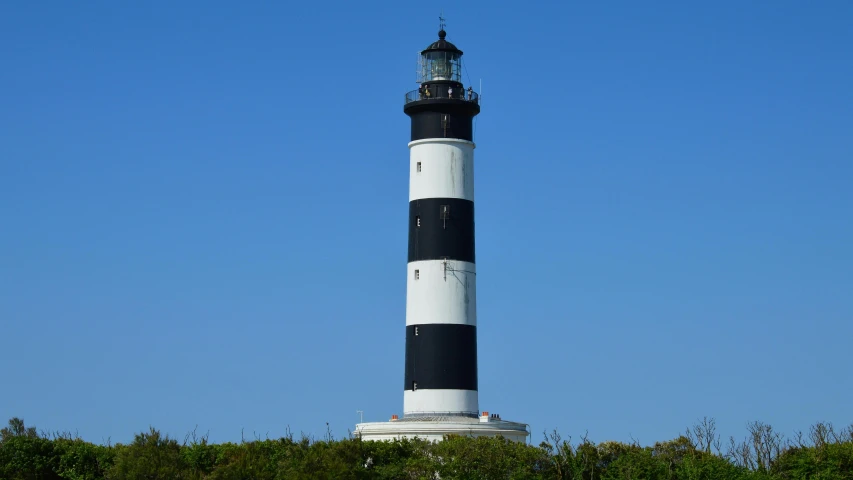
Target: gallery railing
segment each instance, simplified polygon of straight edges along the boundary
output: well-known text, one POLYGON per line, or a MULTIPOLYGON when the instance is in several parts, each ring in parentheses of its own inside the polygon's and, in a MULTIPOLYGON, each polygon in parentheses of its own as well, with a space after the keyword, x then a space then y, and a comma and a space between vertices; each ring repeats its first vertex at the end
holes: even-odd
POLYGON ((479 95, 473 91, 454 88, 450 88, 445 85, 434 85, 436 86, 424 87, 408 92, 405 96, 405 104, 417 101, 432 100, 444 100, 451 99, 471 102, 479 104, 479 95))

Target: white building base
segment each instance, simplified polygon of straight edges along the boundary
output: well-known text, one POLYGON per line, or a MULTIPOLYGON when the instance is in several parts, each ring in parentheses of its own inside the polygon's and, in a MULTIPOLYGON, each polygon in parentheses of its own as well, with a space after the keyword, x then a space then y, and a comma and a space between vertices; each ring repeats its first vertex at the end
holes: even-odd
POLYGON ((394 418, 387 422, 374 422, 357 424, 353 435, 367 441, 382 441, 406 438, 412 439, 417 438, 433 442, 443 440, 444 436, 449 434, 474 437, 492 437, 501 436, 512 441, 526 443, 530 433, 527 424, 502 420, 498 417, 489 415, 487 411, 477 418, 460 416, 408 417, 401 419, 394 418))

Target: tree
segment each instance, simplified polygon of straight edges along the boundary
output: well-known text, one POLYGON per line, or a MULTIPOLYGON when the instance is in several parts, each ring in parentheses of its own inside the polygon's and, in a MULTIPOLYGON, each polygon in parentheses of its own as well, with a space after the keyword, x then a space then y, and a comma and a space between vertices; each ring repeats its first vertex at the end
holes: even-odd
POLYGON ((53 439, 54 454, 57 458, 56 472, 64 479, 71 480, 100 480, 104 478, 105 474, 113 464, 113 447, 92 444, 79 438, 69 438, 61 437, 53 439))
POLYGON ((108 479, 113 480, 179 480, 188 478, 180 444, 175 440, 163 435, 156 429, 150 427, 149 432, 136 434, 134 440, 130 445, 116 445, 115 463, 109 471, 108 479))
POLYGON ((37 438, 38 435, 35 427, 26 427, 23 419, 14 417, 8 421, 8 426, 0 430, 0 442, 3 442, 10 438, 17 437, 37 438))

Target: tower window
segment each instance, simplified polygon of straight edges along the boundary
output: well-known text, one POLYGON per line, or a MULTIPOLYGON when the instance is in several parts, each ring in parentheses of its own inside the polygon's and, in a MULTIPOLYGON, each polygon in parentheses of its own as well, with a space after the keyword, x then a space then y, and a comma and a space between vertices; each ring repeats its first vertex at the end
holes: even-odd
POLYGON ((421 226, 420 215, 416 216, 416 227, 420 227, 421 226))
POLYGON ((415 280, 419 280, 419 271, 417 268, 414 272, 414 278, 415 280))
POLYGON ((413 382, 413 391, 416 391, 417 389, 417 382, 413 382))
POLYGON ((417 162, 416 168, 418 173, 420 173, 422 170, 422 166, 421 162, 417 162))
POLYGON ((418 336, 419 332, 418 334, 418 327, 416 326, 414 330, 414 335, 417 336, 418 336))
POLYGON ((449 219, 449 205, 441 205, 440 210, 440 219, 445 220, 449 219))

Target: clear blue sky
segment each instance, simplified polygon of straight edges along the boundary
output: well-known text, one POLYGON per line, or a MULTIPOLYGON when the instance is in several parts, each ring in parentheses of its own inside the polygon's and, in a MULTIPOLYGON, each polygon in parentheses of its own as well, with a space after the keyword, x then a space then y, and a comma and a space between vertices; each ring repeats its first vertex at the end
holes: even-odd
MULTIPOLYGON (((197 425, 215 441, 240 440, 241 430, 278 437, 288 427, 321 437, 327 424, 341 437, 365 410, 365 420, 385 420, 402 409, 408 195, 408 119, 402 112, 404 93, 415 88, 416 53, 436 38, 439 10, 422 2, 50 2, 6 2, 0 5, 0 359, 3 374, 0 416, 19 416, 41 428, 76 430, 86 439, 124 441, 151 425, 180 437, 197 425)), ((591 438, 650 442, 674 437, 701 416, 716 416, 722 434, 742 436, 747 421, 762 419, 788 434, 820 420, 851 423, 853 308, 853 2, 672 2, 639 5, 635 2, 466 3, 444 6, 450 40, 464 50, 467 70, 475 89, 483 78, 483 108, 476 131, 479 376, 481 409, 532 424, 536 444, 545 428, 576 435, 588 429, 591 438)))

